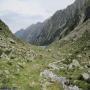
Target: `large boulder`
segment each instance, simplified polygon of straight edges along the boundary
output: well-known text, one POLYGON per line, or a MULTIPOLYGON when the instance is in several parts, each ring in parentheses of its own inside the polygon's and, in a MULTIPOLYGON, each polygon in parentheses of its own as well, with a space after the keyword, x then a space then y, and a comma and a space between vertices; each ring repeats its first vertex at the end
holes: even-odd
POLYGON ((80 67, 80 64, 79 63, 75 58, 69 66, 69 69, 74 69, 72 68, 80 67))
POLYGON ((83 73, 82 76, 84 80, 88 80, 90 77, 88 73, 83 73))

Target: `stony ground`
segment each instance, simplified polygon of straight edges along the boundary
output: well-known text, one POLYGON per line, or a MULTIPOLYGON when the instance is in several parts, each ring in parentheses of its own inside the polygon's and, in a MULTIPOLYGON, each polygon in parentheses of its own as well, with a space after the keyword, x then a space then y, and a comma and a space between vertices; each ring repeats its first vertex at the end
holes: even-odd
POLYGON ((67 39, 65 38, 59 41, 57 41, 53 43, 49 46, 42 46, 44 47, 37 46, 33 46, 21 41, 11 37, 11 35, 8 35, 8 32, 2 33, 2 30, 8 29, 1 26, 2 28, 1 32, 0 30, 0 87, 16 88, 16 90, 67 90, 90 90, 90 29, 89 31, 90 22, 89 24, 90 21, 88 21, 81 26, 76 29, 75 31, 79 30, 78 31, 77 33, 73 32, 71 32, 76 34, 71 36, 73 37, 67 36, 67 39), (83 26, 86 27, 80 37, 74 36, 83 29, 83 26))

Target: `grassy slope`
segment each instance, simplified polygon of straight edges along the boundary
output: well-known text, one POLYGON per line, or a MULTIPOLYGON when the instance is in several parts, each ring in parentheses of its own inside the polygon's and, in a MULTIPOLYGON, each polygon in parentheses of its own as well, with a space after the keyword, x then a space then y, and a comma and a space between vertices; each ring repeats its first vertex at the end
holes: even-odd
MULTIPOLYGON (((89 31, 90 27, 90 21, 88 21, 86 22, 77 28, 76 31, 71 32, 69 35, 60 41, 56 41, 56 43, 53 43, 50 47, 54 52, 52 53, 56 55, 53 56, 57 56, 58 55, 57 59, 61 60, 65 60, 61 63, 67 65, 70 65, 74 59, 78 61, 80 63, 81 67, 81 69, 77 67, 73 69, 69 70, 71 69, 66 68, 62 69, 59 71, 54 71, 59 75, 61 75, 71 79, 71 83, 77 85, 81 88, 83 88, 83 90, 90 90, 90 85, 89 81, 87 84, 87 81, 82 80, 78 80, 78 78, 83 72, 84 74, 84 72, 89 74, 90 75, 89 71, 88 73, 89 69, 89 68, 86 67, 90 65, 90 29, 89 31), (80 35, 80 36, 73 37, 72 34, 79 35, 80 35), (80 55, 82 57, 77 57, 80 55), (81 36, 80 33, 80 31, 81 32, 81 36)), ((60 66, 60 63, 56 64, 59 66, 60 66)))
MULTIPOLYGON (((83 68, 81 71, 79 68, 74 68, 74 70, 63 69, 59 71, 55 70, 54 72, 59 76, 60 75, 64 76, 68 78, 71 78, 71 82, 74 84, 77 84, 85 90, 88 90, 89 84, 85 81, 81 81, 76 79, 81 73, 86 72, 86 68, 84 68, 83 66, 87 65, 90 60, 90 32, 89 27, 90 25, 86 25, 90 23, 88 21, 85 25, 87 26, 81 25, 84 27, 79 28, 79 30, 84 29, 82 28, 86 29, 82 37, 81 37, 76 40, 74 40, 74 38, 67 40, 63 40, 55 42, 46 48, 44 48, 33 46, 19 42, 21 41, 15 41, 14 39, 15 43, 12 43, 10 40, 11 36, 7 38, 0 33, 0 86, 17 87, 17 90, 42 90, 42 88, 41 84, 46 85, 46 90, 63 90, 62 86, 57 82, 54 82, 44 81, 44 78, 40 77, 40 72, 41 72, 46 69, 48 69, 48 64, 59 60, 64 60, 62 63, 63 66, 64 64, 69 65, 72 61, 73 59, 77 59, 81 65, 83 68), (77 57, 77 55, 81 55, 83 57, 79 58, 77 57), (75 80, 77 81, 75 82, 74 82, 75 80)), ((60 67, 60 63, 58 63, 57 66, 60 67)), ((0 27, 2 27, 1 24, 0 27)), ((4 30, 4 27, 3 28, 4 30)))
MULTIPOLYGON (((51 54, 43 49, 32 46, 28 44, 22 43, 21 41, 14 39, 12 39, 12 35, 13 36, 6 25, 5 24, 0 22, 0 28, 2 28, 1 32, 0 33, 0 87, 13 87, 11 88, 16 87, 17 89, 18 90, 41 90, 41 85, 43 80, 42 79, 44 78, 40 77, 40 72, 41 72, 46 68, 49 63, 54 61, 54 60, 51 56, 51 54)), ((59 86, 61 85, 55 82, 51 83, 53 84, 48 85, 47 90, 63 90, 62 87, 63 86, 59 86)))

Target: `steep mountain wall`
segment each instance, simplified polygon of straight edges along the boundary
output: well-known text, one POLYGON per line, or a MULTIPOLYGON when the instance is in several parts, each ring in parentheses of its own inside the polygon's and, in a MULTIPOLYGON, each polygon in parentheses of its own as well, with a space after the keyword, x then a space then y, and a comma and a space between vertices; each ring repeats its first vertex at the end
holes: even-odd
POLYGON ((89 18, 90 18, 90 1, 88 0, 76 0, 73 4, 67 7, 66 9, 57 11, 53 16, 42 23, 39 23, 32 25, 25 30, 24 31, 20 31, 16 32, 16 34, 15 35, 20 38, 25 40, 26 41, 27 41, 32 44, 39 45, 47 45, 53 42, 54 40, 59 39, 60 39, 65 36, 73 30, 75 30, 73 29, 79 25, 79 24, 84 22, 85 21, 89 18), (17 34, 20 33, 20 35, 17 34))

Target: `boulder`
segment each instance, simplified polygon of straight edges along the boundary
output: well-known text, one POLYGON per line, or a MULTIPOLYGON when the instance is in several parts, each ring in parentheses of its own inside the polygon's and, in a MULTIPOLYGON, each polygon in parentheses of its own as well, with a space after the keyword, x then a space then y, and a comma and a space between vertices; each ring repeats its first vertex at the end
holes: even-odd
POLYGON ((50 68, 54 70, 59 70, 58 66, 52 63, 51 63, 47 66, 50 68))
POLYGON ((88 80, 90 77, 88 73, 83 73, 82 76, 84 80, 88 80))
POLYGON ((76 86, 71 86, 70 85, 69 90, 83 90, 81 89, 76 86))
POLYGON ((90 80, 90 77, 88 73, 85 73, 81 74, 78 78, 78 80, 83 80, 87 81, 90 80))
POLYGON ((75 58, 69 66, 69 69, 74 69, 72 68, 80 67, 80 64, 79 63, 75 58))
POLYGON ((82 55, 78 54, 80 55, 77 55, 78 58, 82 58, 82 55))
POLYGON ((13 39, 9 38, 10 43, 15 44, 15 41, 13 39))

